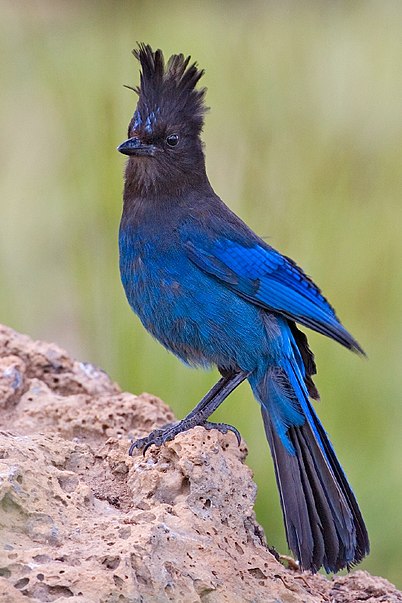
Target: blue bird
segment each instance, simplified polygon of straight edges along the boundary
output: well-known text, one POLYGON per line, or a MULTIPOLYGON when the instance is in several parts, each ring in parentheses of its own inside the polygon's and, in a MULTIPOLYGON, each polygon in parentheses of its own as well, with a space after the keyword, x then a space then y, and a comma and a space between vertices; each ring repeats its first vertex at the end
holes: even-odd
POLYGON ((363 354, 362 348, 341 324, 334 310, 311 279, 290 259, 280 254, 258 236, 222 202, 212 189, 206 174, 201 134, 205 111, 205 88, 196 88, 204 72, 181 54, 173 55, 166 64, 161 50, 153 51, 149 45, 140 44, 133 53, 141 65, 140 86, 134 89, 140 98, 128 129, 128 138, 117 149, 129 157, 125 170, 124 199, 119 238, 121 279, 130 305, 148 331, 164 346, 189 365, 205 367, 216 366, 222 375, 218 382, 183 420, 154 431, 131 445, 130 454, 136 449, 146 450, 151 445, 159 446, 196 425, 240 435, 232 425, 208 422, 209 416, 240 383, 247 379, 260 406, 266 434, 273 458, 288 543, 302 570, 335 572, 360 562, 369 551, 368 535, 359 507, 326 433, 310 401, 320 398, 311 377, 316 373, 314 358, 305 335, 295 323, 306 326, 335 340, 355 352, 363 354))

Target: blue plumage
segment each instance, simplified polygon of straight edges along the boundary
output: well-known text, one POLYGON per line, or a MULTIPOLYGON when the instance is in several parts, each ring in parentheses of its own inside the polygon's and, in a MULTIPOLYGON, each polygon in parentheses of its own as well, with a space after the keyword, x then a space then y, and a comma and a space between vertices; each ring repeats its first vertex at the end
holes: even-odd
POLYGON ((149 46, 141 45, 135 53, 142 66, 138 105, 129 127, 129 138, 118 149, 129 156, 125 176, 124 205, 119 237, 121 277, 129 303, 148 331, 169 350, 189 365, 206 367, 216 365, 223 377, 185 419, 133 443, 131 450, 160 445, 195 425, 239 433, 230 425, 209 423, 208 417, 237 385, 247 378, 260 405, 266 433, 273 457, 289 545, 303 569, 337 571, 360 561, 369 550, 367 532, 354 495, 309 399, 319 397, 311 377, 316 373, 315 361, 306 337, 295 324, 302 324, 330 337, 352 350, 363 353, 359 345, 341 324, 334 310, 311 279, 291 260, 273 249, 253 232, 217 197, 207 179, 200 135, 203 122, 205 89, 195 89, 202 72, 181 55, 173 55, 166 66, 161 51, 153 52, 149 46))
POLYGON ((234 242, 229 239, 221 239, 215 242, 210 250, 197 249, 190 240, 186 243, 189 255, 193 262, 206 272, 227 283, 232 289, 245 298, 260 306, 280 313, 319 332, 329 336, 351 349, 363 353, 361 347, 344 328, 339 321, 333 309, 321 293, 317 286, 308 278, 296 264, 261 241, 256 243, 245 236, 242 242, 234 242))

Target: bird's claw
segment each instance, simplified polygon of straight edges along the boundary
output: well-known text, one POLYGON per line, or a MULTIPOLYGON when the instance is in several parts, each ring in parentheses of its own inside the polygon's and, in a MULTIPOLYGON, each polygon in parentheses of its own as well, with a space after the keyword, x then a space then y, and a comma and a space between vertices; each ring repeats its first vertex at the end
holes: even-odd
POLYGON ((178 434, 198 425, 203 427, 207 430, 216 429, 226 435, 229 431, 234 433, 239 447, 241 443, 241 436, 238 430, 231 425, 223 423, 215 423, 207 421, 200 423, 188 425, 185 421, 179 421, 179 422, 167 424, 162 428, 156 429, 147 436, 132 442, 129 449, 129 454, 131 457, 136 449, 141 450, 144 457, 146 452, 152 445, 158 448, 167 442, 173 440, 178 434))
POLYGON ((143 456, 145 456, 146 451, 153 445, 159 447, 163 444, 173 439, 180 431, 174 433, 174 428, 178 426, 180 422, 175 423, 170 423, 161 428, 156 429, 146 436, 147 437, 140 438, 131 443, 129 450, 129 455, 132 456, 135 449, 142 450, 143 456))
POLYGON ((215 429, 223 434, 227 434, 228 432, 232 432, 235 436, 239 447, 241 443, 241 436, 239 431, 233 426, 229 424, 223 423, 216 423, 207 421, 201 424, 204 428, 208 430, 215 429))

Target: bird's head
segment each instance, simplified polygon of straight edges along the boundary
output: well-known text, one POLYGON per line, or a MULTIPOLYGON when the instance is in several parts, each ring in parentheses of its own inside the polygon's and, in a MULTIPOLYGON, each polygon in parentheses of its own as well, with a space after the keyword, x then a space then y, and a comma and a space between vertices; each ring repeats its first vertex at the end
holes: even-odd
POLYGON ((196 63, 190 64, 190 57, 185 58, 182 54, 172 55, 166 64, 161 50, 153 51, 149 45, 139 44, 132 54, 140 61, 141 69, 140 85, 133 89, 139 96, 137 106, 128 128, 128 138, 118 147, 118 151, 130 157, 127 167, 126 178, 133 179, 138 188, 177 187, 197 176, 199 172, 205 174, 205 169, 200 134, 202 130, 205 111, 204 99, 206 88, 196 89, 196 85, 204 72, 198 69, 196 63))

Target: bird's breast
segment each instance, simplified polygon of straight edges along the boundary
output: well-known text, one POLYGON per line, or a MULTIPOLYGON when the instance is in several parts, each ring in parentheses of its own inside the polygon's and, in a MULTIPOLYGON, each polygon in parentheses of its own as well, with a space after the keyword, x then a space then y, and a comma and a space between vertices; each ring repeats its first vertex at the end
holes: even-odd
POLYGON ((156 236, 139 237, 139 233, 126 233, 122 231, 120 235, 120 267, 122 282, 130 305, 148 331, 168 349, 186 362, 195 365, 215 364, 221 366, 249 369, 257 362, 257 349, 261 350, 266 344, 266 335, 260 310, 238 296, 225 286, 203 272, 191 262, 180 243, 174 241, 167 245, 156 236))
POLYGON ((121 233, 119 242, 120 252, 120 269, 122 281, 130 306, 139 317, 145 328, 166 347, 187 362, 195 364, 204 364, 208 362, 201 351, 202 328, 198 325, 202 323, 199 306, 196 301, 197 293, 197 285, 194 281, 193 269, 185 255, 181 255, 175 246, 160 245, 158 240, 131 236, 121 233))

